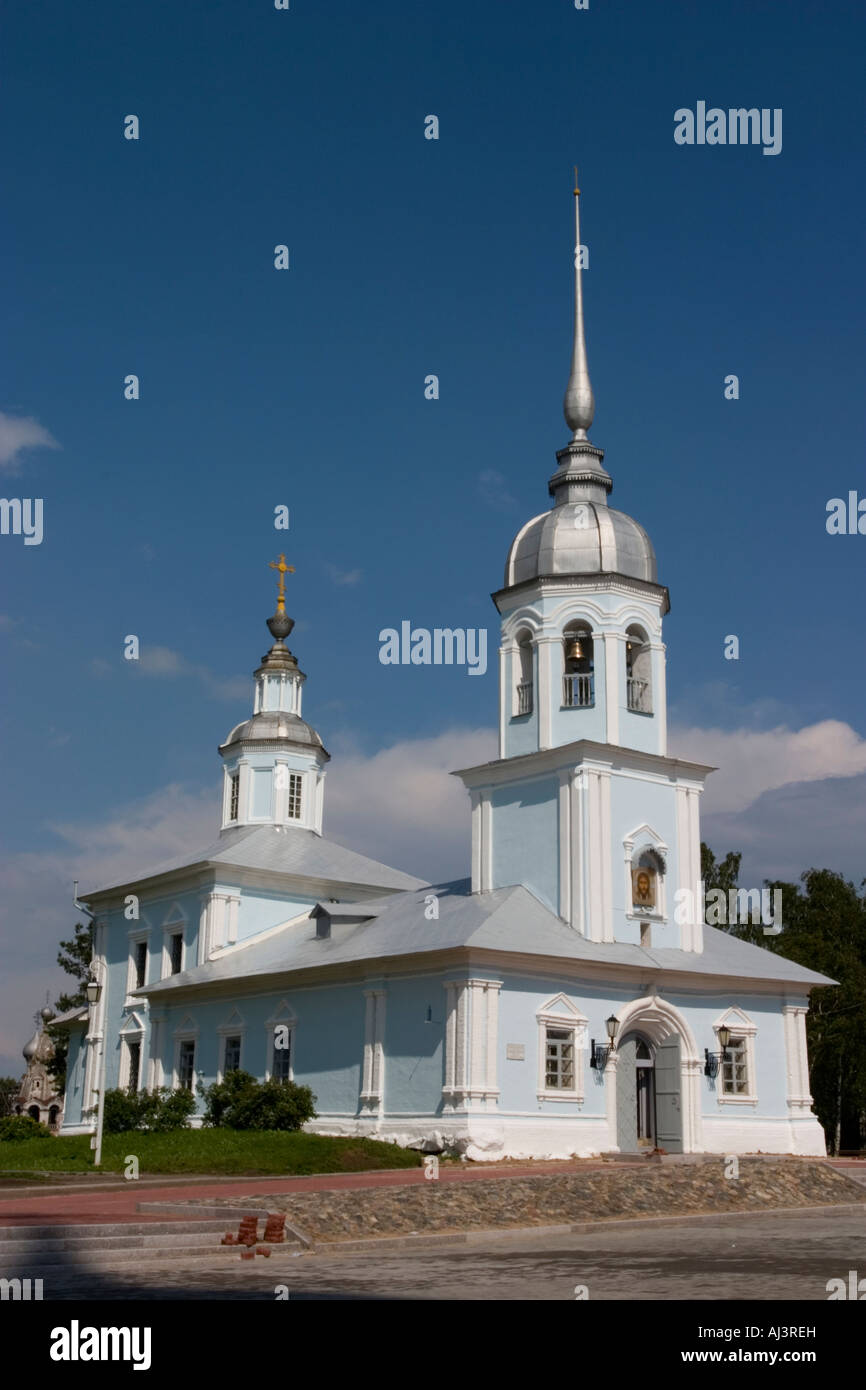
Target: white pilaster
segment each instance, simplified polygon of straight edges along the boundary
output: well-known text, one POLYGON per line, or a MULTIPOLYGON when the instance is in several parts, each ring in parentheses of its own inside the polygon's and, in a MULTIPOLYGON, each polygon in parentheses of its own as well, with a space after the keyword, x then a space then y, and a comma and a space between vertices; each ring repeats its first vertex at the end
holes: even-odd
POLYGON ((558 708, 561 701, 561 693, 554 689, 553 658, 553 647, 561 645, 558 637, 539 637, 537 641, 538 663, 538 731, 539 749, 545 749, 552 746, 552 711, 554 707, 558 708))
POLYGON ((600 635, 603 641, 605 677, 605 706, 606 726, 604 736, 606 742, 616 745, 620 743, 620 713, 621 687, 625 678, 624 650, 625 634, 608 630, 600 635))

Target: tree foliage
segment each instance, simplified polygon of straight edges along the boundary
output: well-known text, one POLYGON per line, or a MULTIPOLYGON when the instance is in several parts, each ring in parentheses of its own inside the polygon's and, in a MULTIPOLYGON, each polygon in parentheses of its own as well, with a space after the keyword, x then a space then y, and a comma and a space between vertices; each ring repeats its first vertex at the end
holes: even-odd
MULTIPOLYGON (((815 1109, 831 1151, 866 1147, 866 894, 866 880, 858 888, 838 872, 812 868, 802 873, 799 885, 776 880, 766 884, 770 891, 782 890, 782 932, 765 935, 760 924, 734 923, 727 926, 734 934, 834 980, 836 984, 812 988, 806 1024, 811 1088, 815 1109)), ((736 888, 741 855, 730 852, 719 865, 707 846, 702 845, 702 867, 707 887, 736 888)))
POLYGON ((234 1129, 253 1130, 298 1130, 315 1115, 314 1103, 316 1098, 309 1087, 297 1085, 293 1082, 273 1079, 260 1083, 250 1073, 237 1069, 228 1073, 223 1081, 207 1087, 200 1086, 199 1091, 206 1103, 204 1123, 209 1126, 223 1126, 234 1129))
MULTIPOLYGON (((60 994, 55 1002, 55 1009, 61 1014, 86 1004, 85 986, 90 975, 90 968, 93 952, 93 923, 76 923, 73 938, 61 942, 57 958, 58 965, 76 980, 77 988, 71 992, 60 994)), ((69 1030, 62 1027, 50 1030, 55 1050, 54 1058, 47 1064, 47 1069, 53 1077, 61 1094, 65 1089, 69 1041, 69 1030)))

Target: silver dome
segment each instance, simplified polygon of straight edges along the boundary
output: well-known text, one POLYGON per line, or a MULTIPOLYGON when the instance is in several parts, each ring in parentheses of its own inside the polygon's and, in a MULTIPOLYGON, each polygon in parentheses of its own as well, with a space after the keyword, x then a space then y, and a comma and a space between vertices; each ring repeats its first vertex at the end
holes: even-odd
POLYGON ((533 519, 522 528, 510 547, 505 573, 505 588, 541 577, 610 573, 615 573, 652 583, 658 583, 655 552, 646 531, 631 517, 600 502, 582 501, 557 506, 533 519))
POLYGON ((235 726, 220 749, 221 753, 234 744, 252 741, 279 741, 308 748, 323 748, 322 740, 317 732, 299 716, 283 711, 263 711, 235 726))

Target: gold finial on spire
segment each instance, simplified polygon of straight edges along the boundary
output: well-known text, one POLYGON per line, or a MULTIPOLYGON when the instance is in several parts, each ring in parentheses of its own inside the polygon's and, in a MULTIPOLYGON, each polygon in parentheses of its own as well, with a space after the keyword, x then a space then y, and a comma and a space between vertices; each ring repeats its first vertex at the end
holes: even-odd
POLYGON ((277 612, 285 613, 285 574, 295 572, 294 566, 287 565, 285 559, 285 555, 281 554, 277 562, 269 562, 269 567, 279 571, 279 582, 278 593, 277 612))
POLYGON ((580 190, 578 184, 578 171, 577 166, 573 166, 574 168, 574 196, 579 196, 580 190))

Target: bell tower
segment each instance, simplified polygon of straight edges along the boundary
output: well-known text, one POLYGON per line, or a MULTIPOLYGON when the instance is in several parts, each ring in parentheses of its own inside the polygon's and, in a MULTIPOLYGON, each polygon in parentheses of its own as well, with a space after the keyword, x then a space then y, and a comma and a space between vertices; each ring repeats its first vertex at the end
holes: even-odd
POLYGON ((547 483, 554 506, 522 527, 509 549, 503 588, 493 596, 501 616, 499 752, 505 758, 585 739, 662 754, 666 752, 665 650, 662 639, 662 618, 669 608, 668 591, 658 583, 655 553, 647 533, 635 520, 607 505, 613 482, 603 464, 604 452, 587 437, 596 411, 586 353, 580 244, 580 193, 574 173, 575 247, 573 342, 571 368, 564 400, 564 416, 572 437, 557 453, 557 467, 547 483))
POLYGON ((658 582, 655 552, 645 529, 629 516, 608 506, 613 483, 604 465, 604 451, 588 438, 596 410, 586 351, 580 242, 580 192, 574 172, 575 254, 573 344, 563 412, 572 437, 556 454, 557 466, 547 483, 553 507, 524 524, 509 548, 503 587, 492 596, 501 617, 498 760, 459 773, 471 794, 473 834, 472 886, 478 893, 520 883, 590 941, 701 950, 699 797, 708 768, 667 757, 664 620, 669 608, 668 590, 658 582), (676 917, 677 889, 688 889, 694 908, 676 917))

